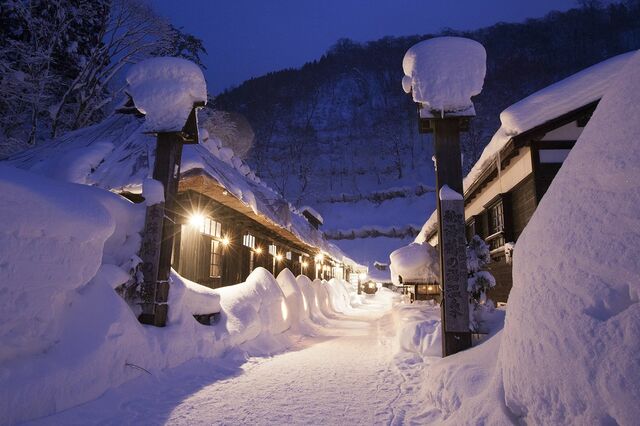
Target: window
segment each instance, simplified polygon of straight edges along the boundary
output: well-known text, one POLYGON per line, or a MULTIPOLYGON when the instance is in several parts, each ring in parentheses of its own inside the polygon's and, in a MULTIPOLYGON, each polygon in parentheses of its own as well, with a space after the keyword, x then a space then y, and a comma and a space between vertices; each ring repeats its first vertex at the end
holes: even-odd
POLYGON ((203 234, 218 238, 222 238, 222 234, 221 223, 214 220, 208 217, 205 217, 201 224, 200 231, 203 234))
POLYGON ((254 236, 250 234, 245 234, 243 237, 243 245, 252 249, 256 248, 255 247, 255 240, 256 242, 255 236, 254 236))
POLYGON ((473 219, 466 223, 465 228, 465 233, 467 241, 468 242, 470 242, 476 234, 475 223, 475 219, 473 219))
POLYGON ((489 230, 489 235, 486 240, 489 244, 491 250, 493 250, 501 247, 505 245, 504 234, 504 210, 502 200, 488 208, 489 230))
POLYGON ((272 244, 270 244, 268 248, 268 253, 273 256, 276 256, 277 252, 277 248, 276 245, 272 244))
POLYGON ((211 239, 211 246, 210 269, 209 274, 211 278, 221 278, 221 271, 222 249, 222 244, 220 241, 211 239))
POLYGON ((540 163, 545 164, 552 163, 550 164, 557 163, 563 163, 569 154, 570 149, 541 149, 538 151, 539 155, 539 159, 540 163))
POLYGON ((285 255, 285 257, 287 260, 291 260, 292 258, 292 253, 291 251, 287 251, 285 255))

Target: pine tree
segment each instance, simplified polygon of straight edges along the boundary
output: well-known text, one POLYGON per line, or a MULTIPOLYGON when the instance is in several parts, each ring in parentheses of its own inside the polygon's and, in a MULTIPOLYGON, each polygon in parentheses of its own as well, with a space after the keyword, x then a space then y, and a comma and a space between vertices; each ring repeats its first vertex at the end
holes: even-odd
POLYGON ((487 299, 486 292, 497 284, 495 279, 491 273, 485 269, 491 260, 489 247, 481 237, 475 234, 467 246, 467 265, 468 275, 467 288, 469 296, 470 328, 474 331, 478 330, 483 311, 487 309, 492 309, 493 305, 491 301, 487 299))

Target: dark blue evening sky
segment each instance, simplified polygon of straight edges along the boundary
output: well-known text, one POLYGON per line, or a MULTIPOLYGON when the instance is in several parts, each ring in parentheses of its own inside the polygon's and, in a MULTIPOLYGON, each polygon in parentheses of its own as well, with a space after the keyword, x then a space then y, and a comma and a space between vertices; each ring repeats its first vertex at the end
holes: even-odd
POLYGON ((347 37, 357 41, 373 40, 388 35, 408 35, 435 32, 445 27, 460 29, 472 29, 493 24, 500 21, 517 22, 529 17, 539 17, 551 10, 565 10, 576 6, 576 0, 451 0, 445 1, 423 0, 337 0, 316 1, 296 0, 152 0, 156 10, 174 24, 203 39, 208 53, 204 61, 208 68, 206 75, 210 91, 214 94, 254 76, 288 67, 298 67, 311 60, 319 58, 338 38, 347 37))

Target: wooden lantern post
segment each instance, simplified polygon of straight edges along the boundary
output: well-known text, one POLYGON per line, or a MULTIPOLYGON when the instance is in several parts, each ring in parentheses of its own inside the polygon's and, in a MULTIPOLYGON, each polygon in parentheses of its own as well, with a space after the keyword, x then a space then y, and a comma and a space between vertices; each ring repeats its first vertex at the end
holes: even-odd
POLYGON ((442 287, 442 307, 441 312, 443 332, 442 346, 443 356, 451 355, 471 347, 471 334, 469 328, 469 300, 467 288, 466 243, 464 216, 464 202, 461 195, 458 200, 441 196, 441 190, 445 185, 458 194, 463 194, 460 141, 460 131, 468 130, 469 117, 453 116, 438 112, 433 115, 426 113, 427 118, 419 118, 419 131, 423 133, 434 132, 434 150, 436 165, 436 176, 438 231, 440 266, 440 280, 442 287))
POLYGON ((157 142, 152 177, 164 186, 164 202, 147 206, 140 255, 142 262, 143 281, 140 291, 142 312, 138 318, 141 323, 162 327, 166 325, 168 310, 169 281, 171 268, 171 262, 176 223, 175 210, 175 200, 179 183, 182 148, 184 144, 197 144, 199 139, 196 112, 197 108, 204 106, 204 103, 197 103, 192 110, 183 129, 177 132, 156 132, 157 142))

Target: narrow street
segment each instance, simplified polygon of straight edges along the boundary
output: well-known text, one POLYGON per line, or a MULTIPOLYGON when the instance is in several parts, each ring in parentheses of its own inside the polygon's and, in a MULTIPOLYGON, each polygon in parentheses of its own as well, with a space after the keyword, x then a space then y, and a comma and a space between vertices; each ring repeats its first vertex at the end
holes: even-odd
POLYGON ((298 341, 290 348, 275 356, 245 358, 239 353, 228 354, 222 359, 210 362, 191 362, 165 373, 162 377, 148 376, 135 380, 107 393, 95 401, 38 421, 32 424, 175 424, 180 425, 241 424, 389 424, 401 419, 394 410, 403 380, 393 362, 390 336, 391 324, 386 311, 387 307, 372 301, 349 314, 332 320, 327 327, 318 329, 315 337, 292 337, 298 341))

